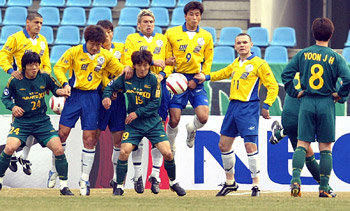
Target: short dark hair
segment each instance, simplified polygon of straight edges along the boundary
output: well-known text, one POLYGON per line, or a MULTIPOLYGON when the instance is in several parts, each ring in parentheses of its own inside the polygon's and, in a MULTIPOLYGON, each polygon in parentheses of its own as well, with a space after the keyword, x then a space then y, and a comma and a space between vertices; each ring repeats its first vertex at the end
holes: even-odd
POLYGON ((24 53, 24 55, 22 57, 21 61, 22 69, 23 73, 25 73, 26 65, 29 64, 35 63, 39 63, 39 65, 41 64, 41 60, 39 55, 38 53, 29 51, 29 52, 24 53))
POLYGON ((245 33, 241 33, 239 34, 235 37, 244 36, 248 36, 250 41, 251 41, 251 36, 249 34, 245 33))
POLYGON ((26 20, 32 21, 33 20, 38 17, 41 18, 43 18, 41 14, 37 12, 29 12, 26 18, 26 20))
POLYGON ((201 2, 195 1, 190 1, 192 2, 187 3, 184 8, 184 14, 187 15, 188 11, 190 10, 199 9, 200 11, 201 16, 204 10, 203 4, 201 2))
POLYGON ((323 17, 324 18, 316 18, 313 22, 312 26, 312 30, 314 38, 318 41, 327 41, 332 37, 334 30, 334 26, 331 20, 327 18, 323 17))
POLYGON ((113 31, 113 24, 108 20, 101 20, 99 21, 98 21, 96 25, 100 26, 105 29, 109 29, 113 31))
POLYGON ((133 65, 140 64, 142 64, 145 60, 150 66, 152 62, 152 53, 150 51, 144 50, 139 50, 141 51, 136 51, 131 55, 131 59, 133 63, 133 65))
POLYGON ((91 25, 87 27, 86 26, 84 33, 84 38, 87 43, 89 40, 94 42, 103 43, 105 42, 106 36, 105 32, 101 26, 95 25, 91 25))

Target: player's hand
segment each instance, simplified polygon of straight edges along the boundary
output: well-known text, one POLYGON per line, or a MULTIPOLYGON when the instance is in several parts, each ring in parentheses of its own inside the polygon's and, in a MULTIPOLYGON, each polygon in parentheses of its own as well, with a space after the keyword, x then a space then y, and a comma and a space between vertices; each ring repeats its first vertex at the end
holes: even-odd
POLYGON ((199 84, 202 84, 205 80, 205 75, 203 73, 199 73, 195 75, 194 78, 199 80, 199 84))
POLYGON ((153 66, 157 66, 162 68, 163 69, 164 69, 166 65, 165 64, 164 60, 154 60, 153 62, 153 66))
POLYGON ((70 94, 67 89, 57 89, 56 92, 57 95, 65 97, 69 97, 70 95, 70 94))
POLYGON ((338 94, 337 92, 333 93, 332 94, 334 102, 338 102, 341 98, 338 94))
POLYGON ((299 92, 297 96, 298 100, 299 99, 304 96, 304 90, 303 90, 299 92))
POLYGON ((12 76, 17 79, 20 80, 24 79, 23 78, 23 76, 22 71, 14 71, 11 73, 11 77, 12 76))
POLYGON ((269 110, 267 109, 262 108, 262 115, 264 119, 271 119, 270 115, 269 114, 269 110))
POLYGON ((129 124, 135 119, 138 117, 136 113, 137 112, 132 112, 126 117, 125 121, 125 124, 129 124))
POLYGON ((107 111, 110 107, 111 105, 111 99, 107 97, 102 100, 102 104, 107 111))
POLYGON ((17 106, 15 106, 12 108, 12 112, 13 116, 18 117, 19 117, 23 116, 24 112, 24 111, 21 107, 17 106))
POLYGON ((170 66, 174 66, 176 62, 176 61, 175 57, 171 57, 165 60, 165 65, 170 66))
POLYGON ((117 92, 113 92, 111 100, 116 100, 117 99, 118 93, 117 92))
POLYGON ((159 81, 162 81, 164 78, 162 74, 158 74, 158 77, 159 81))
POLYGON ((127 80, 132 78, 134 73, 133 69, 129 66, 125 66, 125 67, 122 74, 125 73, 125 79, 127 80))
POLYGON ((188 87, 190 90, 194 90, 197 86, 197 85, 194 80, 190 80, 189 82, 188 80, 188 87))
POLYGON ((70 96, 71 94, 71 86, 67 84, 64 86, 64 88, 67 92, 67 95, 70 96))

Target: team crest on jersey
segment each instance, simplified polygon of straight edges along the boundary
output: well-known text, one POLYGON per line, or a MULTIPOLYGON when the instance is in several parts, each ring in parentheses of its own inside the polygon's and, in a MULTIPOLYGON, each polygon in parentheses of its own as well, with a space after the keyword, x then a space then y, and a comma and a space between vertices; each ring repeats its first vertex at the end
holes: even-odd
POLYGON ((162 47, 164 44, 162 40, 157 40, 156 43, 158 47, 162 47))
POLYGON ((45 42, 43 41, 41 41, 40 44, 41 49, 44 50, 45 50, 46 46, 45 42))
POLYGON ((153 54, 159 54, 161 50, 161 47, 156 47, 153 52, 153 54))
POLYGON ((185 52, 187 48, 188 45, 187 44, 185 45, 180 45, 179 50, 180 51, 181 51, 185 52))
POLYGON ((120 59, 122 54, 121 53, 120 51, 115 51, 114 56, 115 58, 120 59))
POLYGON ((242 74, 240 78, 242 79, 246 79, 249 75, 250 72, 253 71, 254 67, 252 64, 248 64, 245 68, 246 71, 242 74))
POLYGON ((7 88, 5 88, 3 93, 4 93, 5 96, 8 96, 9 94, 9 89, 7 88))
POLYGON ((197 41, 197 42, 199 46, 203 46, 205 43, 204 39, 201 37, 202 38, 198 38, 197 41))
POLYGON ((111 86, 113 84, 114 80, 111 80, 108 84, 107 86, 111 86))
POLYGON ((148 46, 142 46, 141 45, 140 50, 147 50, 148 46))
POLYGON ((101 66, 105 63, 105 58, 103 56, 99 56, 97 59, 97 60, 98 65, 102 65, 101 66))
POLYGON ((89 64, 82 64, 81 69, 82 70, 87 70, 87 68, 89 64))

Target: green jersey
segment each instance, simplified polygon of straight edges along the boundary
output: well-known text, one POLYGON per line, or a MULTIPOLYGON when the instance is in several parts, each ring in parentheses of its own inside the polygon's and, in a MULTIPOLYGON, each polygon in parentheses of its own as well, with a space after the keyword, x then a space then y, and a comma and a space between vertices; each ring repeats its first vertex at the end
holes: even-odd
POLYGON ((339 96, 344 97, 348 95, 350 90, 350 73, 344 58, 330 48, 317 45, 313 45, 298 52, 292 59, 288 65, 287 65, 282 74, 282 80, 285 85, 285 89, 290 96, 295 97, 297 96, 298 92, 294 87, 293 80, 296 73, 300 72, 301 89, 304 90, 306 95, 317 95, 328 96, 337 91, 336 88, 336 84, 339 76, 341 78, 343 83, 338 92, 339 96))
POLYGON ((113 92, 120 91, 125 92, 128 102, 127 113, 136 112, 138 117, 131 122, 130 126, 141 129, 145 131, 156 126, 161 119, 158 113, 161 101, 161 89, 160 83, 156 75, 150 71, 144 78, 139 78, 136 76, 136 72, 134 72, 133 76, 130 80, 125 80, 124 74, 111 82, 105 89, 103 95, 103 99, 107 97, 111 97, 113 92))
POLYGON ((22 80, 19 80, 11 76, 3 92, 2 101, 7 109, 11 110, 15 106, 19 106, 24 110, 24 114, 20 117, 15 119, 15 121, 24 121, 28 122, 28 118, 38 118, 49 117, 46 115, 47 107, 45 101, 45 95, 47 90, 51 90, 52 93, 57 96, 55 91, 60 88, 59 84, 56 81, 52 76, 46 73, 38 72, 38 73, 35 79, 28 79, 24 76, 22 80))

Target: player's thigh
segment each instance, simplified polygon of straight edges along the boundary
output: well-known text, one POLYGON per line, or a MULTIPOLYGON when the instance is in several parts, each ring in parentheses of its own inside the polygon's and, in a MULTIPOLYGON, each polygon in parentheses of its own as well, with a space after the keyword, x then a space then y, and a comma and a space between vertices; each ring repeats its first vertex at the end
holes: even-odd
POLYGON ((22 141, 19 138, 15 137, 8 137, 6 143, 4 150, 5 153, 9 155, 11 155, 22 145, 22 141))
POLYGON ((235 118, 235 114, 240 111, 237 110, 237 101, 231 101, 229 104, 228 108, 221 126, 220 134, 229 137, 236 137, 240 135, 236 124, 235 118))
POLYGON ((325 143, 330 142, 334 142, 335 140, 335 104, 332 98, 330 97, 323 97, 318 99, 318 105, 316 114, 317 116, 317 120, 316 131, 317 141, 325 143))
POLYGON ((288 136, 292 146, 294 151, 297 145, 298 126, 298 113, 296 114, 283 111, 282 114, 282 126, 285 132, 288 136))
POLYGON ((55 155, 57 156, 62 155, 64 154, 64 150, 62 146, 61 142, 58 136, 55 136, 51 138, 46 145, 46 147, 48 147, 54 154, 55 155))
POLYGON ((239 102, 237 109, 238 111, 235 116, 235 119, 238 130, 242 138, 243 137, 250 136, 254 136, 258 135, 259 119, 260 109, 260 105, 258 101, 254 102, 239 102))
POLYGON ((189 90, 190 92, 189 96, 189 100, 193 108, 197 108, 199 106, 207 106, 208 108, 208 99, 207 94, 204 88, 204 86, 203 84, 199 84, 194 90, 189 90))
POLYGON ((32 131, 36 130, 34 129, 36 128, 32 126, 34 125, 28 124, 24 124, 16 122, 13 122, 11 126, 11 128, 8 134, 8 138, 12 137, 16 138, 20 140, 22 148, 24 146, 25 146, 27 138, 31 135, 32 135, 32 131))
POLYGON ((144 135, 143 131, 137 130, 139 129, 134 128, 129 125, 126 125, 125 127, 125 131, 124 131, 121 143, 123 146, 123 143, 129 143, 136 147, 133 149, 136 150, 138 149, 138 146, 144 136, 144 135))
POLYGON ((99 109, 101 105, 101 100, 100 96, 97 92, 92 92, 87 94, 83 94, 85 95, 85 99, 82 103, 81 125, 83 130, 96 130, 98 127, 98 119, 99 109))
POLYGON ((167 141, 168 141, 168 138, 165 132, 163 125, 161 121, 159 121, 155 126, 155 127, 149 130, 145 135, 145 137, 153 144, 151 145, 155 145, 160 142, 167 141))
POLYGON ((190 92, 188 89, 184 92, 185 93, 174 95, 173 95, 170 101, 169 107, 171 111, 172 108, 182 109, 186 108, 186 107, 188 100, 190 92))
POLYGON ((53 127, 50 121, 50 119, 48 119, 36 125, 36 129, 33 133, 33 135, 37 140, 39 144, 43 147, 46 147, 48 143, 52 138, 57 137, 57 140, 60 140, 58 134, 58 133, 53 127))
POLYGON ((166 85, 166 80, 163 80, 161 84, 162 86, 161 104, 160 109, 159 107, 158 113, 164 122, 167 118, 170 105, 170 100, 171 100, 169 91, 167 90, 166 85))

